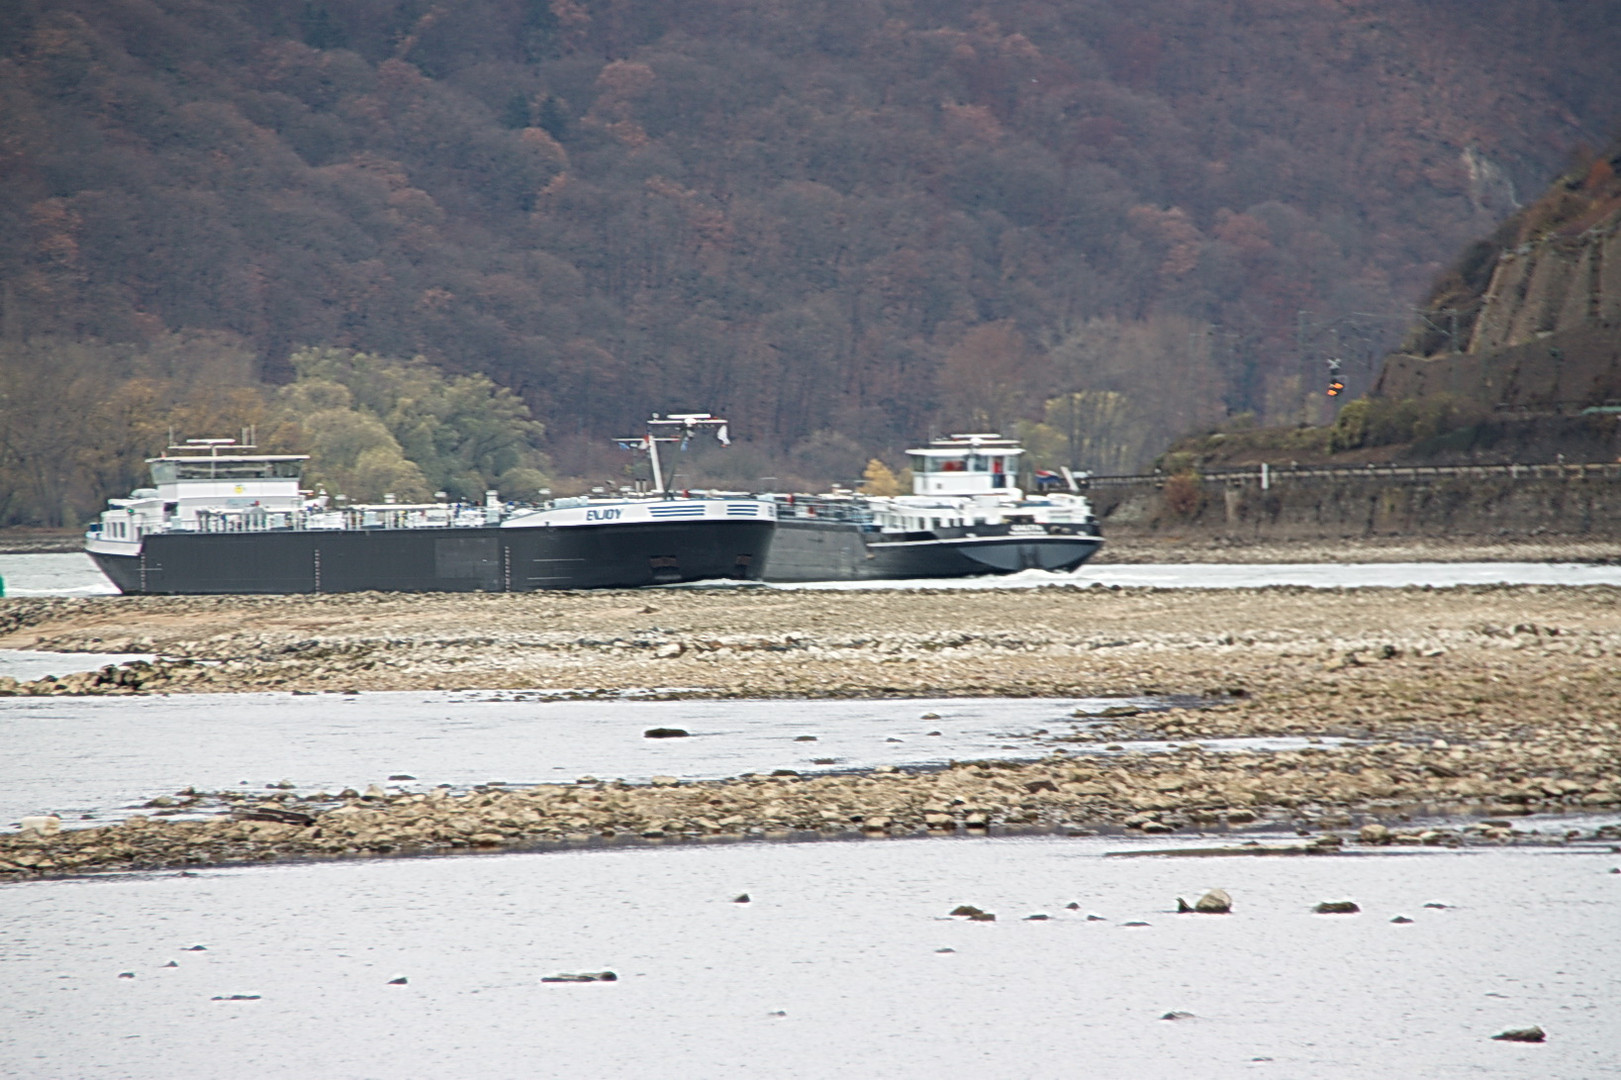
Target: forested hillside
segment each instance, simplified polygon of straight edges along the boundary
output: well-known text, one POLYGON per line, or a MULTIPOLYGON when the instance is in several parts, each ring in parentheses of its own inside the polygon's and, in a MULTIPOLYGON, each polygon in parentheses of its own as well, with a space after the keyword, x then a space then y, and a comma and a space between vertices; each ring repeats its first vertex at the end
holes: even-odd
POLYGON ((1443 264, 1569 163, 1575 147, 1605 143, 1621 113, 1621 5, 1611 0, 1025 0, 998 4, 905 0, 0 0, 0 337, 9 356, 81 370, 87 344, 124 355, 194 356, 199 333, 248 358, 254 379, 286 383, 299 347, 340 347, 483 374, 516 392, 545 426, 559 468, 579 473, 596 462, 584 449, 652 412, 691 407, 726 413, 767 469, 779 460, 834 478, 935 428, 1045 419, 1080 466, 1136 467, 1181 432, 1247 410, 1273 422, 1309 418, 1324 349, 1346 354, 1358 393, 1443 264))

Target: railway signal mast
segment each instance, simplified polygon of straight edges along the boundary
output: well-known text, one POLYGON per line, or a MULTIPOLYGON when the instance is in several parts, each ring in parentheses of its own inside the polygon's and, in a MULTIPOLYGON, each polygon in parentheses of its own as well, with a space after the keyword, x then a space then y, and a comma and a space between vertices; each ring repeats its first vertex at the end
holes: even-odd
POLYGON ((1326 362, 1328 370, 1328 385, 1326 393, 1330 398, 1339 396, 1344 392, 1345 386, 1341 374, 1341 361, 1337 358, 1329 358, 1326 362))

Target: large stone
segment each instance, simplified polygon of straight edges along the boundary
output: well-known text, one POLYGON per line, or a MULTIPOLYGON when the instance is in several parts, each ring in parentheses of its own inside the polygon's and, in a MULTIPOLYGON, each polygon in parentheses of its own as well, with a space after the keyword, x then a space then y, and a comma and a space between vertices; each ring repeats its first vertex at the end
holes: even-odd
POLYGON ((1539 1043, 1545 1041, 1546 1033, 1538 1025, 1529 1028, 1505 1030, 1493 1036, 1493 1040, 1532 1043, 1539 1043))
POLYGON ((1360 907, 1353 901, 1341 901, 1333 902, 1325 901, 1317 904, 1313 909, 1314 913, 1323 914, 1352 914, 1360 912, 1360 907))
POLYGON ((1368 844, 1390 844, 1392 837, 1391 829, 1381 824, 1375 823, 1371 823, 1361 826, 1358 835, 1360 842, 1368 844))
POLYGON ((1231 911, 1232 899, 1226 891, 1221 889, 1213 889, 1204 894, 1194 905, 1194 910, 1199 913, 1216 914, 1225 914, 1231 911))
POLYGON ((25 832, 31 832, 41 836, 53 836, 60 832, 61 818, 55 815, 24 816, 20 821, 21 830, 25 832))

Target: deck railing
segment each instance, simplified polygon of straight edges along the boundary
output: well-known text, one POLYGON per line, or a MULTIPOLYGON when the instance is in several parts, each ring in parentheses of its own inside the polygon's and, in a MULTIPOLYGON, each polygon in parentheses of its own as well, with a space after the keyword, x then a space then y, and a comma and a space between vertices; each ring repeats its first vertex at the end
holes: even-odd
MULTIPOLYGON (((1370 464, 1361 466, 1275 465, 1234 468, 1199 470, 1201 480, 1234 484, 1256 483, 1267 486, 1310 480, 1357 480, 1406 483, 1428 482, 1446 478, 1532 480, 1537 479, 1621 481, 1621 462, 1592 463, 1503 464, 1497 465, 1410 465, 1370 464)), ((1081 480, 1082 488, 1096 488, 1163 484, 1170 477, 1162 472, 1138 475, 1092 476, 1081 480)))

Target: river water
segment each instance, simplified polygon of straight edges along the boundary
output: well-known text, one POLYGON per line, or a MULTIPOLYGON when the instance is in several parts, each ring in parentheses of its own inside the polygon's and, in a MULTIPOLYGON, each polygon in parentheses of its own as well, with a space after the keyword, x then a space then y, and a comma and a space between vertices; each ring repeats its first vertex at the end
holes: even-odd
MULTIPOLYGON (((662 845, 111 875, 0 886, 0 1078, 202 1079, 239 1071, 263 1078, 541 1077, 1002 1078, 1464 1078, 1567 1080, 1621 1074, 1621 873, 1621 855, 1601 847, 1383 851, 1325 858, 1108 858, 1142 839, 1032 837, 662 845), (1174 916, 1175 899, 1213 886, 1234 894, 1234 915, 1174 916), (1549 1033, 1541 1046, 1491 1041, 1490 1034, 1538 1023, 1549 1033), (614 983, 543 984, 560 971, 616 971, 614 983), (1351 898, 1360 916, 1312 916, 1314 902, 1351 898), (999 913, 993 924, 947 918, 962 902, 999 913)), ((534 693, 398 693, 349 696, 276 694, 0 699, 0 827, 48 809, 85 824, 115 819, 178 787, 257 789, 287 779, 301 792, 380 783, 409 788, 671 774, 693 780, 756 771, 927 765, 955 758, 1032 757, 1052 747, 1037 732, 1060 736, 1121 699, 768 702, 555 701, 534 693), (685 727, 691 738, 646 740, 652 726, 685 727)), ((1361 567, 1103 567, 1062 578, 1080 584, 1385 586, 1496 581, 1621 584, 1621 568, 1535 564, 1361 567)), ((83 595, 107 592, 72 556, 0 556, 10 595, 83 595)), ((0 670, 57 664, 66 672, 112 658, 0 655, 0 670)), ((1054 583, 1050 574, 948 584, 1015 587, 1054 583)))
MULTIPOLYGON (((571 782, 584 775, 643 784, 657 774, 701 781, 788 768, 805 775, 879 767, 930 767, 956 760, 1033 759, 1060 747, 1072 755, 1166 751, 1165 741, 1128 742, 1111 752, 1094 743, 1061 742, 1106 709, 1126 707, 1150 710, 1196 701, 1178 698, 711 701, 549 700, 537 693, 383 692, 349 696, 272 693, 88 697, 0 698, 0 828, 10 828, 24 815, 58 813, 67 827, 104 823, 144 811, 142 803, 192 786, 207 791, 263 792, 272 783, 302 795, 378 785, 417 792, 443 783, 459 790, 490 783, 571 782), (644 732, 657 727, 686 729, 689 737, 648 739, 644 732)), ((1305 738, 1209 740, 1208 749, 1299 749, 1305 738)))
MULTIPOLYGON (((1621 585, 1621 565, 1570 563, 1512 562, 1473 563, 1265 564, 1140 564, 1085 566, 1069 574, 1030 570, 1011 575, 968 578, 857 582, 833 582, 766 586, 783 589, 1017 589, 1059 585, 1080 586, 1149 586, 1171 588, 1237 588, 1285 585, 1327 588, 1428 586, 1439 587, 1475 584, 1621 585)), ((0 555, 0 571, 7 597, 113 595, 117 590, 83 554, 34 554, 30 555, 0 555)))
POLYGON ((0 1075, 21 1080, 99 1077, 170 1080, 240 1074, 263 1078, 541 1077, 1002 1078, 1208 1078, 1573 1080, 1621 1074, 1621 876, 1608 874, 1616 855, 1558 849, 1422 850, 1321 858, 1111 859, 1127 840, 1027 838, 702 845, 276 866, 0 885, 0 1075), (1236 902, 1231 916, 1174 916, 1174 898, 1225 887, 1236 902), (1537 1023, 1549 1033, 1541 1046, 1491 1041, 1490 1034, 1537 1023), (1358 916, 1313 916, 1311 904, 1350 897, 1364 908, 1358 916), (614 983, 543 984, 549 974, 608 970, 614 983), (947 918, 963 902, 997 913, 993 924, 947 918))

